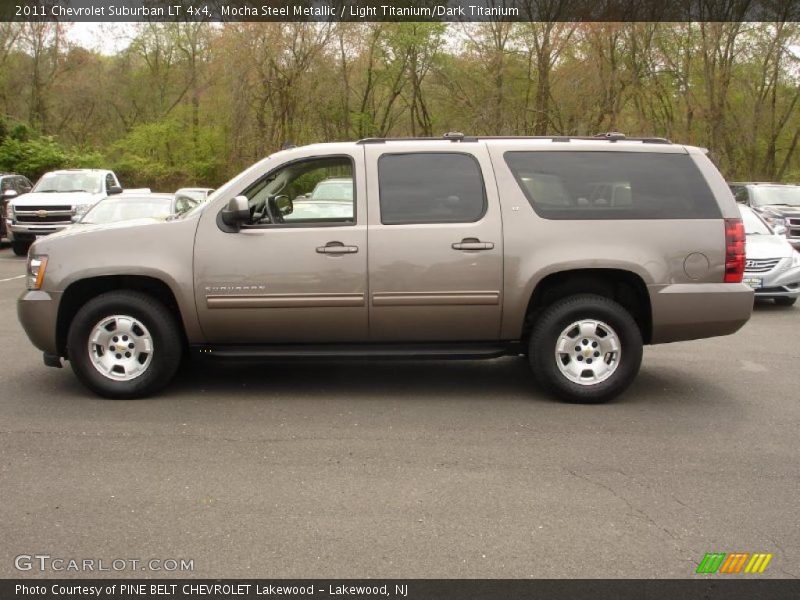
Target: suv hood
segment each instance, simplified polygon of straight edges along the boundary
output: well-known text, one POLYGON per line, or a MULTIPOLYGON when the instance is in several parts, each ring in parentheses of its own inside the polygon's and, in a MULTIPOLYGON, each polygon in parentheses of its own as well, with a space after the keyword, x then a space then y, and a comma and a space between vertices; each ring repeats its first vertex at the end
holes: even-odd
POLYGON ((46 240, 51 240, 55 241, 64 238, 80 235, 90 235, 94 232, 98 232, 123 229, 135 229, 142 226, 168 223, 162 219, 146 218, 141 218, 105 224, 88 224, 76 223, 60 231, 50 234, 46 238, 42 238, 42 242, 46 240))
POLYGON ((775 235, 748 235, 746 238, 746 259, 770 259, 791 257, 794 251, 793 247, 788 243, 784 237, 775 235))
POLYGON ((66 193, 60 192, 47 193, 37 192, 30 192, 16 198, 11 201, 11 206, 23 208, 27 206, 71 206, 96 203, 105 196, 101 193, 94 194, 86 192, 70 192, 66 193))

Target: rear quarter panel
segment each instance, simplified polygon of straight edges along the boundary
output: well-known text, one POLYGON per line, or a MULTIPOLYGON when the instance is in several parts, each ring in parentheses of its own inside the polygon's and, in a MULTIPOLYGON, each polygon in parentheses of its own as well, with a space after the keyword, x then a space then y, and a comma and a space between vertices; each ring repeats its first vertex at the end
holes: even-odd
MULTIPOLYGON (((722 219, 638 220, 551 220, 537 216, 504 160, 504 153, 511 150, 550 151, 573 151, 688 152, 685 148, 677 145, 652 147, 646 144, 589 142, 577 148, 571 144, 550 142, 526 147, 517 141, 492 146, 490 150, 501 202, 505 248, 504 271, 505 290, 501 334, 503 339, 519 339, 528 305, 535 288, 548 275, 564 271, 592 268, 625 270, 638 275, 647 287, 653 307, 653 341, 660 341, 657 323, 658 301, 653 298, 668 285, 722 282, 724 271, 724 225, 722 219), (683 267, 687 256, 698 252, 708 259, 708 268, 699 276, 691 279, 683 267)), ((729 200, 721 209, 726 216, 737 210, 732 196, 721 176, 713 177, 716 170, 699 151, 693 158, 703 172, 714 193, 729 200)))

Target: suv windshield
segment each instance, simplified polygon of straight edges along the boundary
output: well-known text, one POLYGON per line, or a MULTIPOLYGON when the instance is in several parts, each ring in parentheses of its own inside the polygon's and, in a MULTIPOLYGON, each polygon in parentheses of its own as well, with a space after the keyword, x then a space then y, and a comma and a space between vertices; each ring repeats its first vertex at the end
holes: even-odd
POLYGON ((32 191, 41 193, 54 192, 64 193, 73 192, 101 193, 102 189, 102 174, 93 172, 60 172, 46 174, 37 182, 32 191))
POLYGON ((752 196, 752 203, 754 206, 777 205, 800 206, 800 186, 754 186, 751 188, 752 196))

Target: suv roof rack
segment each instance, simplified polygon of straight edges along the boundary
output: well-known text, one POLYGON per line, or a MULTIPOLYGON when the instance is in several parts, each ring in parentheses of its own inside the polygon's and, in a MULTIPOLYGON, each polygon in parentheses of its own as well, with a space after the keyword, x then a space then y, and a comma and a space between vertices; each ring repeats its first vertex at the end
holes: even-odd
POLYGON ((613 143, 619 141, 631 141, 656 144, 671 144, 670 139, 659 137, 626 137, 624 133, 614 132, 599 133, 593 136, 525 136, 506 135, 496 136, 467 136, 460 132, 449 132, 440 137, 377 137, 359 139, 356 144, 379 144, 388 142, 411 141, 439 141, 448 140, 452 142, 476 142, 480 140, 550 140, 554 142, 568 142, 572 140, 580 140, 593 141, 604 140, 613 143))

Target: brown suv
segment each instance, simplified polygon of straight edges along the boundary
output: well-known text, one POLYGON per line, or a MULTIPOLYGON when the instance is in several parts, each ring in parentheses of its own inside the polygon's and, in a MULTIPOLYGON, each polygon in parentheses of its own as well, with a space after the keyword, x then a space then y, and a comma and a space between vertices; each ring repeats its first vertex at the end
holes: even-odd
POLYGON ((737 208, 728 186, 702 150, 657 139, 626 139, 620 133, 598 138, 477 138, 454 134, 441 139, 375 139, 292 148, 267 157, 225 185, 205 204, 173 221, 83 227, 37 240, 29 253, 28 288, 18 302, 19 317, 32 342, 44 352, 45 364, 58 367, 65 356, 83 384, 109 398, 133 398, 153 393, 171 380, 185 351, 204 357, 260 359, 369 357, 380 358, 490 358, 508 354, 527 356, 541 385, 562 397, 576 402, 602 402, 627 388, 640 367, 643 345, 732 334, 750 318, 753 290, 741 283, 744 264, 744 233, 737 208))

